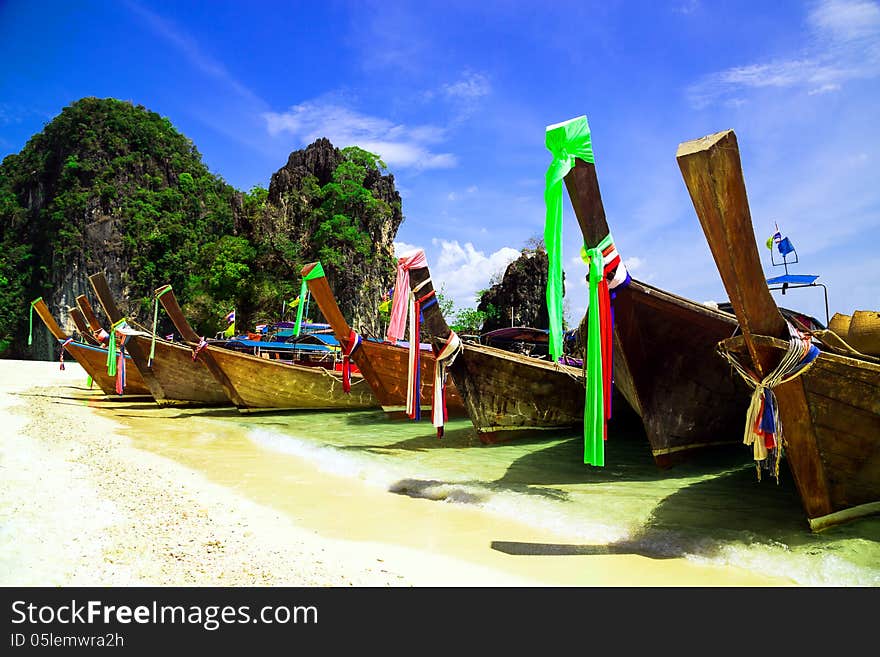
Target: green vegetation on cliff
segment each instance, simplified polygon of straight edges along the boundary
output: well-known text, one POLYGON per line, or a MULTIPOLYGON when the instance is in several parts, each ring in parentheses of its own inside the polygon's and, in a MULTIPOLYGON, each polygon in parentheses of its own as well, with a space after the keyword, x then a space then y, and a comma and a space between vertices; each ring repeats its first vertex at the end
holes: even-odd
MULTIPOLYGON (((76 295, 88 291, 87 275, 104 270, 114 290, 127 298, 127 312, 145 324, 151 316, 152 291, 170 282, 197 330, 209 335, 222 328, 222 316, 235 307, 241 329, 254 320, 277 318, 283 302, 292 300, 299 290, 299 271, 305 263, 319 258, 337 276, 367 274, 374 261, 381 261, 375 295, 391 276, 390 244, 403 217, 391 175, 381 175, 385 165, 374 155, 358 148, 335 149, 325 139, 291 157, 315 148, 309 157, 328 162, 327 176, 299 165, 273 204, 269 190, 259 187, 242 194, 208 170, 195 146, 163 117, 140 106, 112 99, 85 98, 67 107, 27 143, 20 153, 7 156, 0 165, 0 351, 25 358, 29 301, 38 296, 71 306, 76 295)), ((360 302, 364 308, 378 306, 378 298, 360 302)), ((172 330, 166 319, 162 330, 172 330)))

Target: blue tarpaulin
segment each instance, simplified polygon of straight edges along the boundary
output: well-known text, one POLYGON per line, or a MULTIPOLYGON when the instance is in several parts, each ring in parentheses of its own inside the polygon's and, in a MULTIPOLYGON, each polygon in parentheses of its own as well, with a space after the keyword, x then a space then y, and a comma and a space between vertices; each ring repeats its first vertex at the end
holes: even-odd
POLYGON ((814 283, 818 276, 819 275, 803 275, 785 274, 787 275, 778 276, 773 278, 767 279, 767 284, 769 285, 789 283, 788 284, 808 285, 814 283))

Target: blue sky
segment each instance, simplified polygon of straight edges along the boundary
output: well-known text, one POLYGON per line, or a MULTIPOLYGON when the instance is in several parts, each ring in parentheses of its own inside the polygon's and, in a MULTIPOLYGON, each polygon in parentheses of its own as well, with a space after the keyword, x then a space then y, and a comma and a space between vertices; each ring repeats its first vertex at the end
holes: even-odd
MULTIPOLYGON (((674 159, 678 143, 731 127, 738 134, 755 229, 761 242, 778 226, 796 245, 800 261, 791 271, 816 274, 828 285, 831 313, 880 307, 880 129, 880 4, 871 0, 832 0, 775 3, 695 0, 660 2, 192 2, 7 2, 0 3, 0 156, 17 151, 66 105, 84 96, 114 97, 141 104, 167 117, 197 145, 210 169, 241 190, 267 183, 291 152, 325 135, 338 147, 357 144, 382 154, 402 194, 405 219, 397 235, 400 247, 422 246, 435 278, 459 306, 473 306, 473 295, 544 227, 543 178, 551 157, 544 147, 545 126, 584 114, 590 122, 600 186, 614 240, 635 277, 698 301, 722 300, 725 295, 674 159)), ((567 313, 574 322, 583 314, 586 294, 579 231, 569 205, 565 208, 567 313)), ((824 318, 824 304, 819 290, 798 290, 784 297, 785 304, 824 318)), ((768 249, 760 249, 768 274, 775 274, 768 249)))

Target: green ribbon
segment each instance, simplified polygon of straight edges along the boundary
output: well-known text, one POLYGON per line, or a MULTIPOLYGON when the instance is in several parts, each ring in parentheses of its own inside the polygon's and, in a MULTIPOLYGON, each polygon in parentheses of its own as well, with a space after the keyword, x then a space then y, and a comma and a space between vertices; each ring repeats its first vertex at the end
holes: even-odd
POLYGON ((601 244, 596 248, 582 248, 582 257, 588 265, 588 280, 587 345, 585 363, 585 379, 586 389, 584 415, 584 463, 596 466, 604 466, 604 441, 605 423, 601 325, 599 302, 599 285, 604 275, 604 261, 601 244))
POLYGON ((29 329, 28 346, 32 346, 32 330, 33 324, 32 320, 34 311, 34 305, 43 299, 40 297, 31 302, 29 318, 29 329))
POLYGON ((562 195, 563 179, 575 165, 575 159, 579 158, 589 163, 594 163, 590 132, 586 116, 582 116, 546 128, 545 145, 552 155, 553 159, 547 171, 545 192, 546 218, 544 233, 544 240, 549 262, 548 278, 546 296, 549 319, 549 350, 555 362, 562 353, 563 286, 562 221, 562 195))
POLYGON ((93 380, 92 376, 90 374, 87 378, 87 385, 89 388, 90 389, 92 388, 93 380))
POLYGON ((156 294, 154 302, 154 317, 152 329, 151 347, 148 362, 148 366, 151 366, 153 360, 155 355, 156 331, 157 325, 159 300, 162 295, 172 290, 172 286, 167 284, 160 292, 156 294))
POLYGON ((117 368, 116 355, 116 329, 127 321, 125 318, 121 318, 120 320, 112 325, 109 333, 107 362, 108 374, 111 377, 116 375, 117 368))
POLYGON ((301 286, 300 297, 300 302, 297 308, 297 315, 294 336, 300 336, 303 313, 303 307, 306 305, 303 301, 308 293, 308 288, 307 281, 319 278, 325 276, 321 263, 317 262, 310 272, 303 277, 301 286))

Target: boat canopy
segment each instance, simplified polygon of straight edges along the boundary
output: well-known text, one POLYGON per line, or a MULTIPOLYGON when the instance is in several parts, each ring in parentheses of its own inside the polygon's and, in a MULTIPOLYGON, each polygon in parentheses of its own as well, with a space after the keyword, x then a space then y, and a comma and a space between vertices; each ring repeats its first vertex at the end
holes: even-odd
POLYGON ((781 284, 806 285, 810 285, 814 283, 818 277, 818 275, 806 275, 787 274, 767 279, 768 285, 781 284))

